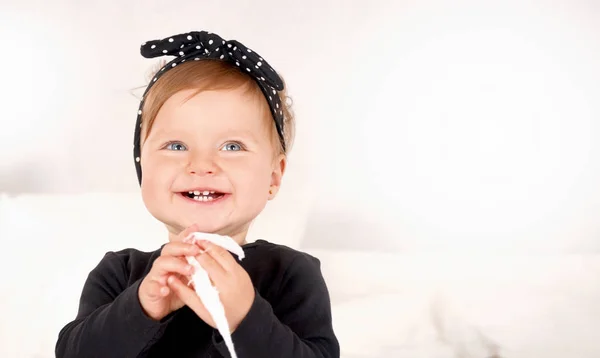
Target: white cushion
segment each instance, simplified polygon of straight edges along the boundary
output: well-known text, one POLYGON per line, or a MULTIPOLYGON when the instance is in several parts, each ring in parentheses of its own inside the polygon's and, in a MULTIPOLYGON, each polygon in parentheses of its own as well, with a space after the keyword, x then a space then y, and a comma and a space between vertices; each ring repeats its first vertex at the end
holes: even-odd
POLYGON ((600 356, 600 330, 596 329, 600 310, 600 255, 523 255, 519 256, 424 254, 379 254, 371 252, 354 252, 314 250, 310 252, 323 261, 323 270, 333 301, 334 328, 342 346, 343 357, 450 357, 463 356, 488 358, 496 348, 502 358, 563 357, 594 358, 600 356))

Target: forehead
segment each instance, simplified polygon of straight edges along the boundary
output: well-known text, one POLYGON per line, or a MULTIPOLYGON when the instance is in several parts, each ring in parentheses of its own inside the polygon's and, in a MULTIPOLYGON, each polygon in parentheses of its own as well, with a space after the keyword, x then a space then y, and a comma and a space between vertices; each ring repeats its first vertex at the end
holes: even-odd
POLYGON ((243 88, 235 89, 209 90, 198 91, 193 89, 180 91, 169 98, 163 105, 157 114, 154 125, 155 129, 179 128, 200 127, 207 131, 214 130, 229 130, 262 131, 268 126, 264 125, 271 122, 265 114, 269 115, 268 106, 263 99, 243 88))

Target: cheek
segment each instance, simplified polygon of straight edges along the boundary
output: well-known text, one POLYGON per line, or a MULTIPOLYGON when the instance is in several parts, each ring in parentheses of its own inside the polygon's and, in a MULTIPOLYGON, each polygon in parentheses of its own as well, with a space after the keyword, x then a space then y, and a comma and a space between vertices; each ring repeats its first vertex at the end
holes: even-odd
POLYGON ((151 170, 144 171, 144 168, 142 168, 142 177, 141 192, 142 198, 146 205, 147 206, 152 206, 157 196, 160 192, 161 185, 160 184, 160 178, 153 174, 151 170))
POLYGON ((147 156, 146 160, 142 160, 141 164, 142 168, 142 194, 152 194, 152 191, 160 188, 164 188, 164 186, 169 184, 172 180, 176 165, 171 161, 163 159, 157 156, 147 156))
POLYGON ((236 181, 236 187, 244 189, 254 196, 260 196, 267 192, 270 185, 272 171, 269 163, 266 163, 262 161, 245 162, 244 165, 235 167, 235 169, 232 168, 235 173, 231 179, 236 181))
POLYGON ((141 196, 144 204, 149 212, 156 217, 161 217, 164 209, 164 204, 169 201, 171 178, 168 174, 170 170, 157 170, 160 166, 156 165, 156 162, 148 161, 142 164, 142 173, 141 196))

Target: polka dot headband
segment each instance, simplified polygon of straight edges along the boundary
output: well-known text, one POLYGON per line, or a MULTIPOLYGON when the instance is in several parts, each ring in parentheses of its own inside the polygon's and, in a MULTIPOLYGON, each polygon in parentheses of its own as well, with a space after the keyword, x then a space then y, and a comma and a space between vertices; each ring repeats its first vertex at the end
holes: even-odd
POLYGON ((141 156, 141 150, 140 146, 141 140, 142 112, 145 97, 152 86, 167 71, 186 61, 197 61, 203 59, 214 59, 226 61, 237 67, 256 81, 266 98, 272 113, 281 144, 285 152, 285 143, 283 133, 284 116, 280 99, 277 93, 285 88, 283 82, 274 69, 261 57, 257 53, 235 40, 227 41, 215 34, 204 31, 198 32, 194 31, 169 37, 161 40, 153 40, 142 44, 140 52, 144 58, 153 58, 161 56, 175 56, 175 58, 162 67, 152 79, 146 89, 140 102, 135 129, 134 142, 134 159, 139 183, 141 184, 142 177, 140 160, 141 156))

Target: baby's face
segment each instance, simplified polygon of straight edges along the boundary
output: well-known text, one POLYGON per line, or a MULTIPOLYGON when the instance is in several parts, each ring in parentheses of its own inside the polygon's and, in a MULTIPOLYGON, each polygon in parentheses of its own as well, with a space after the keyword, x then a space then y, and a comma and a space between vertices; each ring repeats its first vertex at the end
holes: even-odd
POLYGON ((168 227, 171 240, 182 230, 195 223, 199 226, 200 231, 231 236, 241 244, 244 240, 250 223, 264 208, 268 200, 274 196, 280 185, 286 158, 275 153, 268 126, 274 125, 266 119, 263 108, 257 99, 239 89, 234 90, 204 91, 190 98, 194 90, 181 91, 168 99, 158 113, 152 128, 142 148, 141 161, 143 177, 141 186, 143 199, 150 213, 168 227))

